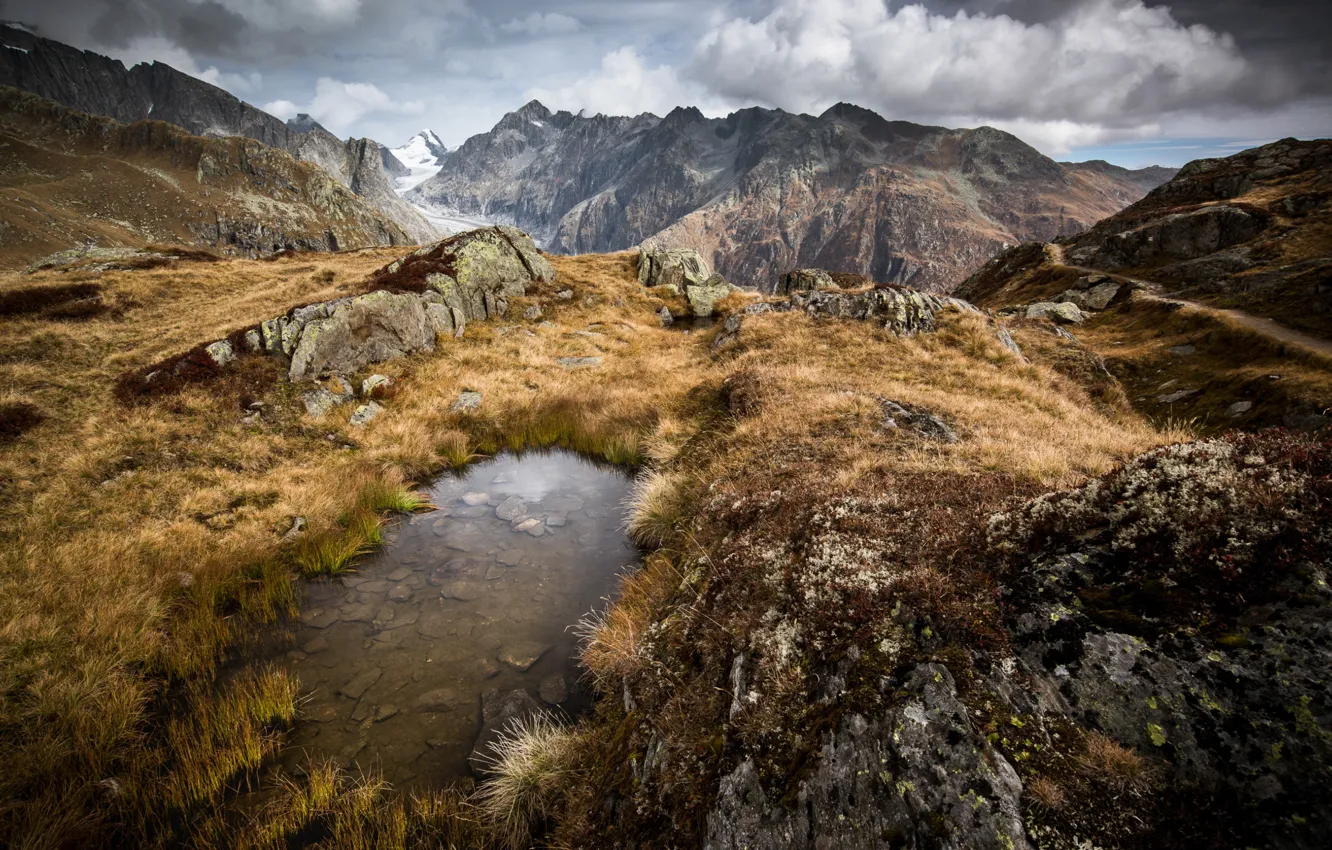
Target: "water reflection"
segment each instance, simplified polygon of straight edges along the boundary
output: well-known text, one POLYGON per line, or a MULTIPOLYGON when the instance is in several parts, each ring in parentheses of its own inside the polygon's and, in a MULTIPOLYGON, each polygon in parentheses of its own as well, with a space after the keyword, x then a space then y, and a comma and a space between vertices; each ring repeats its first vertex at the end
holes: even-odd
POLYGON ((312 584, 288 664, 312 696, 281 760, 287 768, 297 768, 308 752, 333 756, 349 767, 379 767, 395 786, 436 785, 467 775, 473 747, 493 736, 495 726, 510 716, 543 708, 577 714, 588 702, 575 659, 576 640, 567 628, 613 590, 616 574, 636 561, 637 553, 620 529, 630 480, 621 472, 600 468, 568 452, 503 457, 471 467, 465 478, 445 477, 429 491, 439 510, 414 516, 393 533, 389 546, 345 579, 312 584))

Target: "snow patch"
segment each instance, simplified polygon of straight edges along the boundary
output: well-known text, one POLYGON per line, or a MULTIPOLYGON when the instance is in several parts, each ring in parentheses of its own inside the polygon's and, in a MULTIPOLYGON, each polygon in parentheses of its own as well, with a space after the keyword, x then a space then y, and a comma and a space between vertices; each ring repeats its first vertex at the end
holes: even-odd
POLYGON ((10 49, 18 51, 26 54, 30 51, 27 49, 23 48, 12 45, 7 44, 3 45, 10 49))

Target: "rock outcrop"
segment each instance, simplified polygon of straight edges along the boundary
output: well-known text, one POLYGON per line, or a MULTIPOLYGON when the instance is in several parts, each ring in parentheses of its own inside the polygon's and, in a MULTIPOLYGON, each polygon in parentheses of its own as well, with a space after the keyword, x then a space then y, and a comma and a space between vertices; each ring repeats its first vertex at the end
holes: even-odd
MULTIPOLYGON (((355 397, 349 377, 369 365, 420 352, 433 351, 440 337, 460 336, 468 321, 502 317, 507 311, 509 298, 524 295, 529 287, 554 280, 554 271, 526 234, 509 228, 488 228, 454 236, 404 257, 375 273, 366 284, 373 291, 357 296, 304 305, 162 364, 121 379, 132 383, 124 390, 131 395, 148 393, 151 384, 186 369, 217 374, 243 354, 265 354, 288 362, 287 379, 307 383, 329 377, 336 386, 319 386, 305 395, 306 406, 311 415, 323 415, 333 406, 355 397)), ((376 388, 392 382, 384 375, 371 375, 363 381, 363 396, 369 398, 376 388)), ((363 425, 379 413, 379 407, 367 405, 358 414, 363 425)), ((480 393, 473 399, 467 407, 479 405, 480 393)))
POLYGON ((648 250, 640 249, 638 261, 638 279, 645 287, 672 286, 683 293, 686 286, 701 286, 710 278, 710 271, 707 263, 699 252, 691 249, 671 250, 648 250))
POLYGON ((505 116, 490 132, 475 136, 449 155, 438 174, 412 190, 411 197, 461 215, 511 223, 533 234, 553 251, 574 253, 622 250, 634 247, 698 250, 727 280, 773 293, 782 275, 792 268, 817 268, 862 274, 878 281, 946 292, 1008 244, 1073 234, 1136 200, 1171 173, 1161 169, 1131 172, 1101 163, 1060 165, 1010 135, 991 128, 956 130, 889 121, 867 110, 841 103, 817 117, 751 107, 715 120, 692 108, 679 108, 664 116, 608 117, 553 113, 535 101, 505 116))
POLYGON ((774 290, 773 294, 782 295, 788 295, 794 292, 822 289, 835 289, 839 288, 829 273, 822 269, 796 269, 782 276, 774 290))
POLYGON ((375 285, 424 293, 469 320, 481 320, 507 313, 509 298, 523 295, 530 285, 554 282, 555 271, 527 234, 510 227, 492 227, 465 232, 424 247, 376 272, 371 279, 375 285))

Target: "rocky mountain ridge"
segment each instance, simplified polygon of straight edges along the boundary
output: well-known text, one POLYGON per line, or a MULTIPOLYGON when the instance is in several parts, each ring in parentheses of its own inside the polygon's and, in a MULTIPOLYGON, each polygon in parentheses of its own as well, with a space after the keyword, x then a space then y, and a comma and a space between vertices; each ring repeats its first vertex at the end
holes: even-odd
POLYGON ((347 187, 366 198, 418 242, 431 241, 437 230, 392 190, 393 178, 409 171, 383 147, 368 139, 339 140, 306 114, 286 122, 243 101, 223 89, 158 62, 140 64, 127 68, 118 60, 41 37, 12 26, 0 25, 0 58, 0 84, 15 87, 89 114, 107 116, 126 124, 149 119, 171 123, 194 135, 208 137, 239 136, 253 139, 322 166, 347 187))
POLYGON ((142 121, 127 125, 108 118, 79 112, 17 89, 0 87, 0 264, 22 267, 43 256, 82 243, 136 248, 156 243, 176 243, 210 248, 221 254, 251 257, 284 249, 331 251, 361 247, 411 244, 416 240, 317 165, 296 160, 287 152, 244 137, 203 138, 161 121, 142 121))
POLYGON ((640 243, 650 247, 698 249, 729 280, 770 290, 793 267, 818 267, 941 291, 951 289, 993 254, 1016 242, 1072 235, 1136 200, 1169 170, 1132 172, 1103 163, 1059 164, 1009 134, 990 128, 955 130, 887 120, 866 109, 841 103, 817 117, 755 107, 710 120, 695 108, 678 108, 663 118, 648 114, 631 117, 554 113, 535 100, 503 118, 491 131, 471 138, 447 157, 439 173, 408 193, 421 205, 514 224, 532 233, 552 251, 572 253, 621 250, 640 243))

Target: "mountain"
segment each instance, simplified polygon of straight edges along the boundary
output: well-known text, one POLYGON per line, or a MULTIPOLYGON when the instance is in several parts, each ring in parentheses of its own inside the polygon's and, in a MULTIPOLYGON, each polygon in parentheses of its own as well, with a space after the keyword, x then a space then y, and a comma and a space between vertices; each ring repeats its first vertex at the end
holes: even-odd
MULTIPOLYGON (((1332 174, 1332 141, 1287 139, 1223 158, 1193 161, 1146 197, 1062 243, 1057 250, 1068 266, 1131 277, 1170 297, 1198 301, 1213 307, 1239 310, 1332 340, 1332 174)), ((978 303, 989 303, 1025 270, 1046 261, 1042 254, 1019 248, 997 258, 958 291, 978 303)))
POLYGON ((1133 172, 1103 163, 1059 164, 1009 134, 990 128, 956 130, 888 120, 856 105, 838 104, 818 117, 752 107, 712 120, 694 108, 678 108, 666 116, 609 117, 554 113, 535 101, 503 117, 491 131, 471 138, 444 160, 438 174, 406 193, 418 205, 443 212, 510 223, 534 233, 551 251, 572 253, 623 250, 636 245, 698 248, 728 279, 769 289, 790 268, 815 266, 938 291, 950 290, 997 252, 1020 241, 1071 235, 1136 200, 1171 172, 1162 169, 1133 172))
POLYGON ((287 148, 299 159, 317 164, 342 183, 400 224, 414 242, 425 244, 437 238, 438 233, 412 205, 400 197, 393 185, 396 178, 384 164, 392 163, 399 172, 408 170, 386 149, 373 140, 352 138, 344 141, 335 136, 305 114, 288 123, 290 133, 287 148))
POLYGON ((411 137, 406 143, 390 152, 405 168, 404 172, 397 173, 397 188, 401 191, 413 188, 438 173, 449 152, 447 148, 433 131, 424 129, 411 137))
POLYGON ((245 137, 205 138, 160 121, 142 121, 127 125, 109 118, 79 112, 27 92, 0 87, 0 266, 19 267, 59 250, 90 242, 106 247, 140 247, 156 243, 194 244, 225 254, 250 257, 287 248, 326 251, 374 246, 412 244, 415 240, 366 201, 312 163, 298 161, 287 152, 245 137))
POLYGON ((126 124, 148 119, 169 122, 194 135, 207 137, 240 136, 254 139, 325 167, 339 181, 367 199, 418 242, 429 242, 439 234, 427 220, 393 191, 393 180, 408 170, 373 140, 339 140, 306 114, 287 123, 235 97, 228 92, 159 62, 139 64, 127 69, 120 61, 44 38, 10 25, 0 27, 0 59, 0 85, 13 86, 86 113, 106 116, 126 124))

